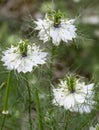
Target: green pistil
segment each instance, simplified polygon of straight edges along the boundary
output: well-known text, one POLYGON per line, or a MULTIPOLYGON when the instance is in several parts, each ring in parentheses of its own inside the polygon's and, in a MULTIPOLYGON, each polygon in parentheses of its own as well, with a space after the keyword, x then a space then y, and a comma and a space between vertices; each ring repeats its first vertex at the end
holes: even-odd
POLYGON ((57 11, 59 12, 55 12, 54 17, 54 27, 59 27, 59 26, 61 22, 62 15, 61 12, 57 11))
POLYGON ((76 78, 72 76, 68 76, 67 78, 66 76, 67 85, 70 92, 70 93, 74 93, 75 91, 76 78))
POLYGON ((27 45, 28 47, 27 42, 23 41, 22 40, 22 44, 21 42, 19 47, 20 51, 20 52, 22 56, 22 57, 26 57, 27 55, 27 45))

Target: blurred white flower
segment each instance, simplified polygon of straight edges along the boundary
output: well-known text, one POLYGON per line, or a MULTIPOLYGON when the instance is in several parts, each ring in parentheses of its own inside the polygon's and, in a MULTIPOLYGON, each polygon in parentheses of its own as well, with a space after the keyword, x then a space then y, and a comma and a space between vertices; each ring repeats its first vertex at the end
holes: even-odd
POLYGON ((65 80, 61 80, 59 86, 58 84, 58 88, 54 88, 53 90, 54 100, 53 98, 53 103, 56 105, 62 106, 67 110, 69 110, 73 112, 79 112, 81 113, 86 112, 90 112, 92 108, 93 101, 92 94, 93 96, 93 91, 94 83, 87 85, 86 86, 84 82, 80 82, 80 80, 75 78, 71 76, 68 76, 65 80))
POLYGON ((38 66, 40 64, 44 64, 46 60, 47 53, 43 52, 41 52, 41 51, 35 44, 29 45, 24 41, 20 41, 18 45, 17 46, 13 46, 12 44, 11 48, 8 48, 8 50, 4 51, 3 54, 1 61, 5 62, 4 63, 4 66, 7 66, 7 69, 10 70, 16 70, 19 72, 17 73, 24 72, 22 73, 31 72, 34 66, 38 66))
POLYGON ((81 1, 82 0, 72 0, 77 3, 81 1))
POLYGON ((88 130, 99 130, 99 123, 94 127, 90 127, 90 129, 88 130))
POLYGON ((91 126, 89 130, 96 130, 96 128, 92 127, 91 126))
POLYGON ((94 30, 94 35, 99 38, 99 29, 95 29, 97 30, 94 30))
POLYGON ((52 43, 57 46, 59 45, 61 41, 63 41, 67 43, 69 42, 67 41, 71 41, 71 40, 76 37, 76 28, 74 24, 75 20, 76 19, 66 20, 68 19, 63 19, 60 13, 61 12, 56 12, 53 16, 53 18, 52 19, 46 15, 45 19, 44 20, 40 19, 37 20, 39 21, 35 21, 35 24, 38 26, 34 29, 39 30, 39 34, 38 34, 40 38, 40 40, 43 40, 44 42, 44 43, 50 40, 51 39, 52 39, 52 43))
POLYGON ((90 16, 84 16, 82 19, 82 23, 87 24, 98 25, 99 23, 99 16, 97 15, 92 15, 90 16))

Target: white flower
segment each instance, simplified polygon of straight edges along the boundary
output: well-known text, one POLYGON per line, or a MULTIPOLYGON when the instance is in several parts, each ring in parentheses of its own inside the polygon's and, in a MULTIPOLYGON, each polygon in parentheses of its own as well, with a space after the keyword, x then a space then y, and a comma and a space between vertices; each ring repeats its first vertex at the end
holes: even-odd
POLYGON ((55 15, 54 18, 55 16, 58 20, 58 23, 55 23, 55 17, 54 20, 50 19, 47 17, 46 16, 44 20, 40 19, 37 20, 39 21, 35 21, 35 22, 37 26, 37 27, 34 29, 39 30, 39 34, 38 34, 40 38, 40 40, 43 40, 45 42, 49 41, 51 37, 52 41, 53 44, 58 46, 59 45, 61 41, 63 41, 67 43, 69 42, 67 41, 70 41, 74 38, 76 37, 76 28, 74 24, 75 20, 75 19, 68 20, 60 18, 59 16, 55 15))
POLYGON ((88 130, 99 130, 99 123, 94 127, 90 127, 90 129, 88 130))
POLYGON ((71 78, 64 79, 66 80, 61 80, 59 86, 58 84, 58 88, 54 88, 53 90, 54 100, 53 98, 53 103, 56 105, 62 106, 67 110, 69 110, 73 112, 79 112, 81 113, 86 112, 90 112, 92 107, 93 101, 93 92, 92 90, 94 86, 94 83, 87 85, 86 86, 84 82, 80 82, 78 79, 74 79, 70 77, 71 78))
POLYGON ((10 70, 16 70, 19 72, 17 73, 24 72, 22 73, 31 72, 34 66, 38 66, 40 64, 44 64, 46 60, 47 53, 43 52, 40 51, 42 50, 38 49, 40 48, 34 45, 35 44, 31 45, 26 44, 28 45, 26 45, 24 41, 21 41, 17 46, 13 46, 13 45, 7 50, 3 52, 3 55, 1 61, 5 62, 4 63, 4 66, 7 66, 7 69, 10 70))

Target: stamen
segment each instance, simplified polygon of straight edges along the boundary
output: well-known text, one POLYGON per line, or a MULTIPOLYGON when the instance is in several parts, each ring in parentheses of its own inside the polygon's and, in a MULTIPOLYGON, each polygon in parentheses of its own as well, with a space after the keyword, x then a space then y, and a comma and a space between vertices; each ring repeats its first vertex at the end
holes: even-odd
POLYGON ((62 14, 58 11, 59 12, 55 12, 54 17, 54 27, 57 27, 55 28, 59 27, 59 26, 61 22, 62 14))
POLYGON ((20 48, 20 52, 22 56, 22 57, 26 57, 27 55, 27 43, 28 42, 24 41, 22 43, 21 41, 19 48, 20 48))
POLYGON ((75 91, 76 78, 72 76, 68 76, 67 78, 66 76, 67 85, 70 92, 70 93, 74 93, 75 91))

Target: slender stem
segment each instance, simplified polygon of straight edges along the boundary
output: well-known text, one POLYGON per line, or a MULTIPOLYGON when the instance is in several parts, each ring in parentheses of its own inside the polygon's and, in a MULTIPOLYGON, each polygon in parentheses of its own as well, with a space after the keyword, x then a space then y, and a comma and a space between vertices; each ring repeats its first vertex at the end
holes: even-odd
POLYGON ((54 122, 55 121, 54 118, 52 116, 53 115, 52 113, 53 113, 53 105, 52 105, 52 88, 51 88, 51 84, 53 83, 53 61, 54 61, 54 56, 55 56, 55 46, 52 44, 52 47, 51 47, 51 62, 50 62, 49 71, 50 73, 49 73, 50 85, 49 85, 49 96, 50 97, 49 100, 50 100, 50 107, 49 107, 50 108, 50 124, 51 124, 51 130, 54 130, 55 129, 54 122), (53 119, 52 118, 53 118, 53 119))
POLYGON ((37 113, 38 117, 39 125, 39 130, 43 130, 42 115, 41 114, 40 103, 39 99, 38 90, 36 88, 35 92, 36 104, 37 113))
POLYGON ((71 117, 70 112, 68 111, 66 112, 65 113, 65 121, 66 121, 64 130, 68 130, 68 127, 70 123, 71 117))
POLYGON ((55 46, 52 45, 51 52, 51 62, 50 66, 51 72, 50 77, 52 82, 52 70, 54 57, 55 46))
POLYGON ((8 108, 8 100, 9 92, 10 82, 11 70, 8 75, 7 85, 5 97, 4 106, 3 112, 4 110, 6 112, 8 108))
POLYGON ((6 90, 4 103, 4 107, 2 113, 3 114, 4 114, 1 127, 1 130, 3 129, 5 122, 6 116, 8 113, 8 101, 9 91, 10 83, 11 71, 10 71, 8 75, 7 84, 6 90))
MULTIPOLYGON (((51 52, 51 61, 49 69, 50 74, 49 72, 50 82, 51 85, 53 81, 53 63, 54 57, 55 53, 54 55, 55 51, 55 46, 52 45, 51 52)), ((51 86, 49 86, 50 99, 50 101, 52 101, 51 94, 52 96, 51 90, 51 86)))
POLYGON ((0 130, 4 130, 3 129, 5 122, 6 115, 3 115, 3 118, 0 130))
POLYGON ((28 80, 26 77, 27 87, 28 92, 29 104, 28 110, 29 116, 29 118, 30 130, 32 130, 32 125, 31 112, 31 92, 28 80))
POLYGON ((55 7, 54 0, 52 0, 52 8, 54 11, 55 7))

